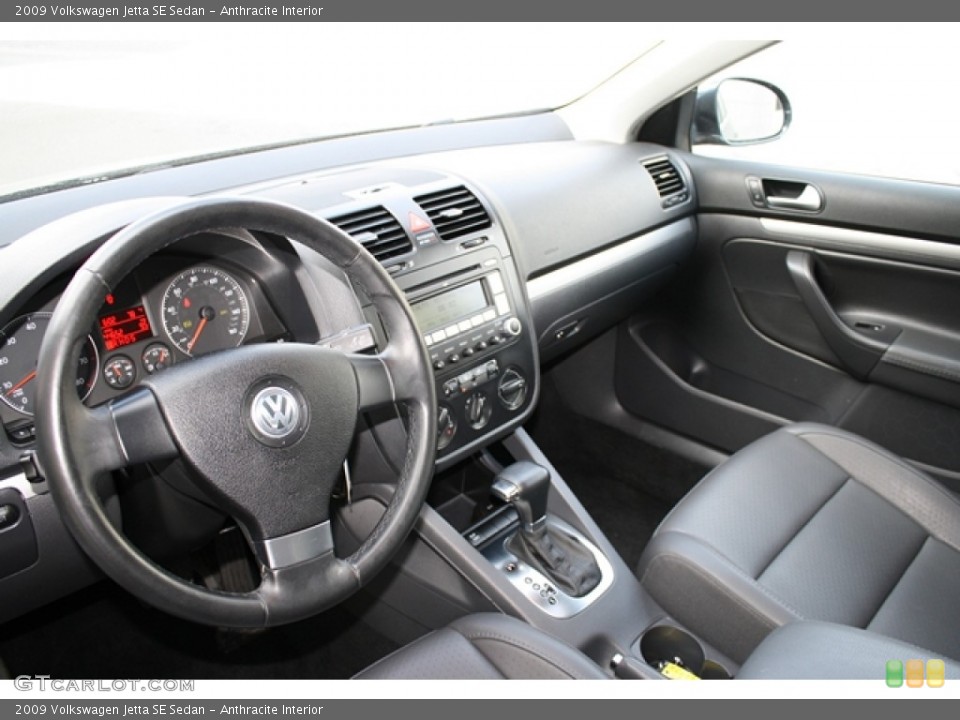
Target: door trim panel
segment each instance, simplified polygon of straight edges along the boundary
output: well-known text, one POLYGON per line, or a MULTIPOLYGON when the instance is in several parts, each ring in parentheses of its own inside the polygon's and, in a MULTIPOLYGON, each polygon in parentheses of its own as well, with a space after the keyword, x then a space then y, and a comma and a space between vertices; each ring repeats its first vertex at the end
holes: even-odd
POLYGON ((912 263, 960 269, 960 245, 956 245, 911 237, 885 234, 811 223, 768 218, 761 218, 760 223, 763 229, 770 237, 802 242, 810 247, 866 255, 873 257, 908 261, 912 263))

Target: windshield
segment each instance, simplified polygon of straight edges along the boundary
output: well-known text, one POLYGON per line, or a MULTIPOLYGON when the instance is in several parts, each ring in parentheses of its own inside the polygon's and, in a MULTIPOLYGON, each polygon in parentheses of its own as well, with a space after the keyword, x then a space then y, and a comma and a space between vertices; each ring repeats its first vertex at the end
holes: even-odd
POLYGON ((169 162, 250 148, 366 131, 463 120, 559 107, 576 99, 653 46, 632 24, 551 24, 311 23, 302 25, 266 24, 220 27, 213 32, 160 32, 156 29, 125 25, 101 37, 0 40, 0 196, 41 191, 46 187, 169 162))

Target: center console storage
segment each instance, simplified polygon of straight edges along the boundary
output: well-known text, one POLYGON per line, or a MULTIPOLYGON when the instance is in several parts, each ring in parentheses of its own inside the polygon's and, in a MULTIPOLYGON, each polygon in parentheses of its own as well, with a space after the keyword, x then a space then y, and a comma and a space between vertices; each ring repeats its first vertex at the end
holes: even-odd
POLYGON ((637 648, 639 656, 648 664, 666 677, 683 677, 688 674, 700 679, 730 679, 730 675, 724 665, 712 659, 707 659, 704 648, 699 641, 686 631, 672 625, 660 624, 650 628, 641 636, 637 648))

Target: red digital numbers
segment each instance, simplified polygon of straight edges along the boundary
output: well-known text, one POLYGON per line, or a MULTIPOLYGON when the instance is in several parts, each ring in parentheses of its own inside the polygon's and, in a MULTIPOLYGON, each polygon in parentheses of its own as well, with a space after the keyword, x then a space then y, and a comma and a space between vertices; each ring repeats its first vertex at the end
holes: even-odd
POLYGON ((142 339, 153 335, 152 329, 146 314, 144 306, 141 305, 115 313, 103 316, 99 320, 99 325, 105 349, 111 351, 124 346, 132 344, 142 339))

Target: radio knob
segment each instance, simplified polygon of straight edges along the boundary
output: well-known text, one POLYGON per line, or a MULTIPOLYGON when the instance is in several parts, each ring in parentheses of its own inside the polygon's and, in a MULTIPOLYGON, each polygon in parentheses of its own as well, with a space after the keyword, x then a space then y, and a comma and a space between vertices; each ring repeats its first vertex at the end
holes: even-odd
POLYGON ((514 317, 511 317, 504 321, 502 328, 502 332, 509 337, 515 337, 521 334, 522 329, 522 325, 518 318, 514 317))

